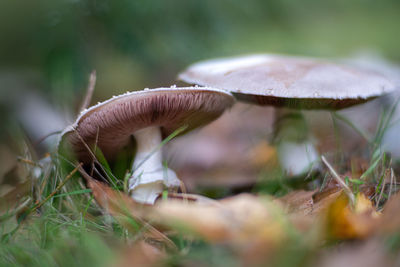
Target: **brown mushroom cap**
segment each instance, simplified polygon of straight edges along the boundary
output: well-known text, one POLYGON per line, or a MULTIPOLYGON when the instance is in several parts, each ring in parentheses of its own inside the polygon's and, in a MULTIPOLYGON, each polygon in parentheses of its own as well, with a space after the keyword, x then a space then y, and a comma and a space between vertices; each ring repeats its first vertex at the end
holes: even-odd
POLYGON ((195 64, 179 75, 180 79, 188 83, 215 87, 231 91, 240 100, 255 102, 262 105, 286 106, 294 108, 317 109, 339 109, 363 102, 394 90, 394 85, 385 77, 375 71, 347 66, 310 58, 266 54, 264 55, 254 55, 224 59, 209 60, 195 64))
POLYGON ((83 111, 74 124, 67 128, 62 135, 59 148, 65 151, 66 145, 81 162, 88 163, 92 160, 87 147, 83 144, 82 139, 90 147, 97 145, 107 159, 112 161, 119 151, 130 143, 132 134, 136 131, 150 126, 159 126, 164 137, 168 136, 183 125, 187 125, 186 132, 213 121, 221 115, 227 107, 231 107, 234 101, 233 96, 225 91, 211 88, 194 87, 178 88, 173 87, 131 92, 112 98, 83 111))

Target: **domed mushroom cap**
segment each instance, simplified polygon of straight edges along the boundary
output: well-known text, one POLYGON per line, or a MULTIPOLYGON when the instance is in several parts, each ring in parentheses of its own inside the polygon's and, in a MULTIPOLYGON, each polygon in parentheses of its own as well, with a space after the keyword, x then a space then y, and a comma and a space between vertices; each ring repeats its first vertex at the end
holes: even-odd
POLYGON ((209 60, 195 64, 179 75, 180 79, 188 83, 221 88, 235 93, 239 100, 245 100, 265 105, 285 106, 297 108, 318 109, 338 109, 364 102, 370 98, 376 97, 394 90, 394 85, 384 76, 374 71, 342 65, 310 58, 266 54, 264 55, 254 55, 224 59, 209 60))
POLYGON ((108 160, 113 160, 119 151, 130 143, 132 134, 141 129, 154 126, 159 126, 164 137, 169 135, 182 126, 187 125, 186 132, 215 120, 223 113, 226 108, 232 106, 234 99, 232 95, 222 90, 203 87, 194 87, 178 88, 173 87, 148 90, 129 92, 98 104, 82 112, 74 124, 68 127, 63 133, 59 148, 72 151, 81 162, 88 163, 92 160, 86 145, 92 148, 96 144, 108 160))

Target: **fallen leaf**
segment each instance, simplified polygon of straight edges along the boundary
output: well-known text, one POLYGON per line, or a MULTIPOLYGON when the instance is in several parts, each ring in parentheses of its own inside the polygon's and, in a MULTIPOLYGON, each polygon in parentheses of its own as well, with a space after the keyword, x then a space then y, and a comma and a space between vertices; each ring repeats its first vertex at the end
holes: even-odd
POLYGON ((297 213, 301 215, 308 215, 312 213, 314 204, 313 196, 315 193, 315 191, 311 191, 297 190, 298 191, 293 191, 280 198, 276 199, 276 201, 280 203, 284 206, 287 213, 297 213))
POLYGON ((257 241, 279 242, 284 239, 285 234, 283 228, 285 221, 281 208, 267 198, 253 196, 248 194, 243 194, 224 199, 213 205, 206 205, 195 203, 185 203, 178 201, 167 201, 159 203, 155 208, 160 220, 175 228, 177 227, 184 230, 194 233, 208 241, 216 243, 223 243, 230 242, 234 244, 240 244, 257 241))
POLYGON ((383 209, 380 225, 378 231, 382 234, 390 234, 396 232, 400 230, 400 193, 397 193, 388 200, 383 209))
POLYGON ((286 213, 293 214, 302 215, 300 216, 316 215, 320 213, 324 210, 341 194, 342 190, 337 187, 333 188, 329 188, 321 192, 316 192, 316 190, 311 191, 307 191, 301 190, 293 191, 282 197, 276 199, 275 201, 281 204, 285 209, 286 213))
POLYGON ((188 233, 193 233, 208 241, 216 243, 222 243, 231 242, 238 245, 250 242, 266 242, 279 243, 284 239, 285 233, 283 227, 286 222, 282 212, 282 208, 272 202, 269 198, 263 197, 258 197, 247 194, 243 194, 218 201, 185 201, 174 199, 163 200, 158 202, 153 206, 137 203, 128 196, 112 189, 106 185, 87 176, 88 187, 92 189, 94 197, 98 204, 113 216, 122 224, 129 228, 133 228, 129 219, 133 218, 143 226, 146 226, 150 237, 165 241, 170 241, 167 237, 149 224, 148 222, 158 226, 162 229, 169 227, 173 229, 184 229, 188 233))
POLYGON ((18 184, 8 190, 8 192, 0 197, 0 213, 6 211, 13 205, 20 203, 20 200, 24 198, 26 196, 28 196, 31 191, 31 186, 32 188, 31 182, 32 181, 28 180, 26 182, 18 184))
POLYGON ((372 204, 372 202, 361 193, 357 195, 354 209, 350 205, 349 200, 346 195, 342 193, 328 208, 326 215, 327 234, 330 238, 337 239, 364 239, 369 236, 375 231, 379 216, 372 204))
POLYGON ((143 234, 143 238, 147 238, 154 239, 160 242, 164 242, 168 247, 176 249, 174 243, 166 236, 155 228, 144 219, 151 218, 151 212, 152 206, 138 203, 128 196, 121 192, 112 189, 107 185, 92 178, 86 174, 85 178, 87 181, 88 186, 92 191, 94 198, 98 204, 114 217, 118 222, 132 232, 137 234, 139 231, 143 234), (137 229, 139 225, 141 229, 137 229))
POLYGON ((315 230, 320 228, 320 220, 316 218, 320 214, 337 198, 341 191, 332 190, 328 190, 324 192, 297 190, 299 191, 293 191, 283 197, 274 200, 279 203, 283 206, 285 211, 288 215, 288 218, 295 228, 301 232, 306 232, 310 230, 315 230))
POLYGON ((137 242, 133 246, 129 246, 124 249, 123 250, 118 258, 117 262, 111 266, 116 267, 120 267, 143 266, 159 266, 162 260, 166 259, 166 253, 158 248, 142 240, 137 242))
POLYGON ((323 197, 317 193, 313 195, 314 204, 313 208, 313 212, 314 214, 318 214, 328 209, 329 205, 333 202, 343 193, 342 189, 338 188, 340 189, 331 189, 327 191, 322 192, 323 197))

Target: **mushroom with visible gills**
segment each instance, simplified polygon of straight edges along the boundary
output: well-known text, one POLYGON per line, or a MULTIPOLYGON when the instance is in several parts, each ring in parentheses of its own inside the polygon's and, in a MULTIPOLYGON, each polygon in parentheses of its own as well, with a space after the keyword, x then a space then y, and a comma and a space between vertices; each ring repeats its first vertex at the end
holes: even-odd
POLYGON ((187 83, 224 89, 233 93, 237 99, 262 105, 270 105, 278 107, 284 107, 292 109, 289 113, 281 111, 277 111, 276 122, 280 127, 275 132, 275 139, 279 139, 278 146, 278 155, 282 165, 290 176, 301 175, 310 170, 314 160, 318 159, 318 154, 308 137, 302 133, 296 136, 292 127, 288 130, 281 118, 288 118, 305 130, 306 126, 304 118, 297 110, 302 109, 317 109, 336 110, 365 102, 371 99, 393 91, 395 86, 384 76, 377 72, 361 68, 346 66, 323 60, 301 57, 266 54, 261 54, 222 59, 209 60, 192 65, 179 75, 180 79, 187 83), (307 159, 299 162, 298 158, 307 159))
POLYGON ((181 88, 171 87, 131 92, 115 97, 91 107, 80 114, 75 123, 67 128, 62 135, 60 146, 61 151, 69 149, 78 160, 88 166, 93 160, 94 155, 91 149, 96 146, 101 150, 107 160, 111 162, 116 159, 119 151, 129 145, 133 136, 136 140, 137 150, 132 169, 132 175, 129 179, 129 191, 133 199, 145 203, 153 204, 164 187, 178 187, 181 183, 172 170, 164 168, 162 164, 162 156, 159 148, 163 138, 173 133, 182 126, 186 126, 182 134, 213 121, 221 115, 225 109, 233 105, 234 99, 232 95, 222 90, 204 87, 191 87, 181 88))

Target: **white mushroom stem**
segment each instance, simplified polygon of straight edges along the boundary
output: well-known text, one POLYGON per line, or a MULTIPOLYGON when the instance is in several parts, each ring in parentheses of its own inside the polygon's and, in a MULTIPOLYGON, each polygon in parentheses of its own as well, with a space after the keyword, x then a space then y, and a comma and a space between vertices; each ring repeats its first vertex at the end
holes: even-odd
POLYGON ((132 167, 133 173, 129 180, 129 191, 133 199, 139 202, 144 203, 153 204, 165 186, 168 188, 173 187, 177 187, 181 184, 174 171, 162 166, 162 154, 159 146, 162 141, 161 131, 159 127, 148 127, 133 133, 137 143, 137 152, 132 167))
POLYGON ((278 109, 276 110, 275 123, 276 126, 274 139, 277 145, 278 158, 281 166, 286 175, 290 177, 294 177, 304 175, 313 170, 318 169, 320 164, 319 159, 319 155, 312 141, 304 118, 300 111, 278 109))
POLYGON ((283 142, 279 144, 277 150, 278 154, 278 158, 282 168, 288 176, 300 176, 306 174, 311 170, 315 168, 319 163, 319 155, 314 146, 311 142, 306 140, 306 141, 298 143, 294 142, 283 142))

